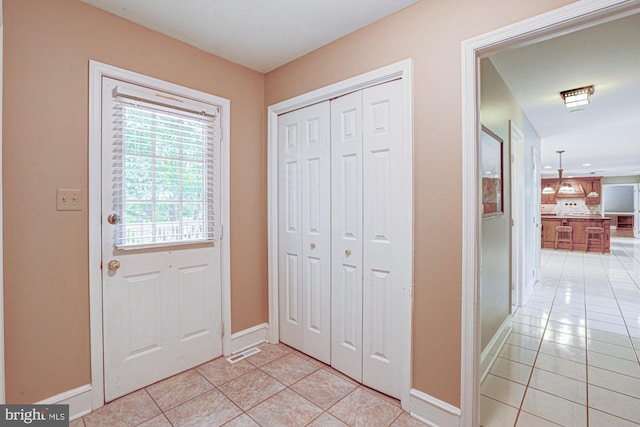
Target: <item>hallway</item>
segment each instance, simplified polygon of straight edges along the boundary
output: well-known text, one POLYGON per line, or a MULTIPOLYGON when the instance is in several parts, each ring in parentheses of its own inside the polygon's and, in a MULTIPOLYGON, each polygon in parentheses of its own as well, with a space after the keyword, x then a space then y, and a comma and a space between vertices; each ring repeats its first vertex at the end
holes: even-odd
POLYGON ((484 427, 507 426, 640 426, 640 412, 640 239, 612 237, 610 254, 572 252, 561 250, 541 250, 542 277, 526 307, 519 308, 514 315, 512 331, 481 389, 481 423, 484 427))

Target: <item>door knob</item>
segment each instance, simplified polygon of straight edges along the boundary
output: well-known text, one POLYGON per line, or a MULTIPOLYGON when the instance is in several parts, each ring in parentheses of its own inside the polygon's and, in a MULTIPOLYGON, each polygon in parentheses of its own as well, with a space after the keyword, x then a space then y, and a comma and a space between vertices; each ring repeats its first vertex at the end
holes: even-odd
POLYGON ((316 245, 313 243, 310 244, 310 249, 315 249, 316 245))
POLYGON ((346 249, 345 252, 345 254, 347 257, 351 255, 351 251, 348 249, 346 249))
POLYGON ((109 261, 109 262, 107 265, 109 270, 111 271, 115 271, 119 269, 120 267, 120 263, 119 261, 114 259, 114 260, 109 261))
POLYGON ((118 218, 117 214, 113 213, 109 215, 108 214, 107 221, 108 223, 113 225, 117 223, 118 218))

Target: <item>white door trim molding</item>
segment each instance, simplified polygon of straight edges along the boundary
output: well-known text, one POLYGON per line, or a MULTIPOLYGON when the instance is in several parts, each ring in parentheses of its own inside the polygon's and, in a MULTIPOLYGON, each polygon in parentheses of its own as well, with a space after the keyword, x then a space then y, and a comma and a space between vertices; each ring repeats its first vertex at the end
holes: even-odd
POLYGON ((529 282, 525 280, 524 269, 524 261, 526 250, 525 213, 525 202, 524 198, 525 180, 525 145, 524 134, 514 122, 513 120, 509 120, 509 135, 511 154, 511 204, 512 228, 511 239, 512 261, 512 282, 513 288, 511 300, 511 305, 523 306, 526 302, 529 295, 525 291, 529 282))
MULTIPOLYGON (((92 407, 96 409, 104 405, 103 338, 102 328, 103 320, 102 312, 101 233, 101 105, 102 77, 106 76, 164 90, 168 92, 181 93, 196 100, 206 98, 212 95, 91 60, 89 60, 89 189, 88 194, 89 248, 90 323, 92 407)), ((222 136, 220 155, 221 189, 221 227, 226 227, 223 235, 221 230, 221 272, 223 339, 223 355, 231 353, 230 272, 229 202, 230 198, 229 192, 230 112, 230 101, 217 97, 216 103, 222 106, 221 118, 222 136)))
POLYGON ((634 0, 582 0, 566 6, 462 42, 462 176, 463 180, 462 271, 461 415, 461 426, 479 425, 479 349, 480 329, 479 306, 480 228, 480 206, 478 197, 480 190, 477 172, 479 129, 479 58, 502 49, 571 32, 579 28, 594 25, 596 21, 609 20, 638 8, 639 4, 634 0))
MULTIPOLYGON (((271 343, 279 342, 278 303, 278 153, 277 147, 278 115, 362 89, 397 79, 402 78, 404 126, 403 131, 408 149, 403 160, 404 171, 409 177, 406 182, 413 182, 412 74, 412 59, 407 59, 301 95, 268 107, 268 248, 269 284, 269 339, 271 343)), ((402 336, 401 399, 404 408, 409 406, 411 380, 411 355, 413 283, 406 283, 403 293, 402 316, 402 336)), ((413 185, 403 190, 413 206, 413 185)), ((409 209, 405 214, 407 223, 413 224, 413 209, 409 209)), ((413 249, 413 238, 410 244, 413 249)))
MULTIPOLYGON (((6 399, 5 394, 5 371, 4 348, 4 311, 3 288, 3 218, 2 195, 2 122, 3 107, 2 109, 3 89, 2 85, 3 79, 3 25, 0 23, 0 404, 4 404, 6 399)), ((2 6, 0 3, 0 17, 2 6)))

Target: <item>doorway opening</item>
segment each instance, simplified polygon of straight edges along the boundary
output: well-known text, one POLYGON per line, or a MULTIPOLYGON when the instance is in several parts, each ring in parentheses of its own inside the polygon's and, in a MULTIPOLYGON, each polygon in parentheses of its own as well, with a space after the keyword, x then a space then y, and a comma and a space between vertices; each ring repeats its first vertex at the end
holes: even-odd
MULTIPOLYGON (((569 33, 636 12, 637 5, 627 1, 608 1, 588 4, 574 4, 509 27, 475 38, 463 43, 463 233, 463 283, 467 284, 463 289, 463 324, 462 409, 463 425, 479 425, 479 383, 478 368, 480 361, 480 307, 479 292, 482 236, 480 214, 479 210, 481 193, 478 180, 479 172, 478 168, 480 120, 477 94, 479 94, 479 60, 507 48, 511 49, 569 33)), ((510 256, 506 255, 506 261, 510 264, 510 256)))

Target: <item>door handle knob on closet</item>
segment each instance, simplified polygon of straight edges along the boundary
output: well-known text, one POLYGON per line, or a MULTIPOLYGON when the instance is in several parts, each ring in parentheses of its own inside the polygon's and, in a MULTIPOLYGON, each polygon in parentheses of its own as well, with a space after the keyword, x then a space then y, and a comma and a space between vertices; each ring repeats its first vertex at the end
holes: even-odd
POLYGON ((346 249, 345 252, 345 256, 347 256, 347 257, 351 255, 351 251, 348 249, 346 249))
POLYGON ((111 271, 115 271, 119 269, 120 267, 120 263, 119 261, 114 259, 114 260, 109 261, 109 262, 107 265, 109 270, 111 271))
POLYGON ((315 249, 316 245, 313 243, 310 244, 310 249, 315 249))

